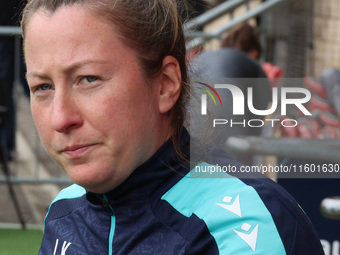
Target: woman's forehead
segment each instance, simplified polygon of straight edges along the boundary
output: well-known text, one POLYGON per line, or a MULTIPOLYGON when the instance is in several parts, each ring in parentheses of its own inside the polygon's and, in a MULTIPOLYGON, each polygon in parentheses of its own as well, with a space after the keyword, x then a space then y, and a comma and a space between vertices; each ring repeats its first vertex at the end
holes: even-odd
POLYGON ((104 61, 113 57, 118 59, 123 58, 122 52, 135 55, 134 51, 120 41, 119 36, 108 22, 105 22, 101 19, 94 19, 91 13, 85 9, 80 10, 74 7, 65 7, 58 10, 53 16, 47 16, 42 13, 37 13, 32 19, 27 28, 25 40, 25 54, 28 66, 31 67, 33 63, 43 65, 48 57, 49 62, 55 61, 64 65, 86 61, 99 60, 104 61))

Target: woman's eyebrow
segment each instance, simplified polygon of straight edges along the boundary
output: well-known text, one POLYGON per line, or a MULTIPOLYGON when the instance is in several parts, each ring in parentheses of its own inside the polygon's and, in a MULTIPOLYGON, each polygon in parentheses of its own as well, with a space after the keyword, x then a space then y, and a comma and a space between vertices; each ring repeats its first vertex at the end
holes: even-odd
POLYGON ((98 59, 83 59, 85 60, 75 61, 75 62, 70 64, 64 68, 63 72, 68 72, 79 68, 85 65, 92 64, 105 64, 109 61, 106 60, 98 59))
MULTIPOLYGON (((92 64, 105 64, 109 61, 98 59, 85 59, 83 60, 74 62, 65 67, 62 72, 64 73, 68 73, 81 67, 85 65, 92 64)), ((42 79, 49 79, 49 76, 39 71, 31 71, 26 73, 26 79, 32 77, 36 77, 42 79)))
POLYGON ((30 71, 32 72, 27 72, 25 76, 26 80, 27 79, 31 77, 36 77, 42 79, 49 79, 47 78, 49 77, 42 72, 36 71, 30 71))

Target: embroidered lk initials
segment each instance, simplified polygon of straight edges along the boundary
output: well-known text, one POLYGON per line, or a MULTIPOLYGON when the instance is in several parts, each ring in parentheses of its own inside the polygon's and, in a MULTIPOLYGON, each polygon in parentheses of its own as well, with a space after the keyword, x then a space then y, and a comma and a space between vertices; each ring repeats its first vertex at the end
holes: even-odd
MULTIPOLYGON (((71 244, 71 242, 64 241, 62 246, 60 255, 66 255, 66 251, 69 247, 71 244)), ((59 240, 59 239, 56 239, 56 241, 53 255, 54 255, 58 254, 56 253, 57 251, 59 240)))

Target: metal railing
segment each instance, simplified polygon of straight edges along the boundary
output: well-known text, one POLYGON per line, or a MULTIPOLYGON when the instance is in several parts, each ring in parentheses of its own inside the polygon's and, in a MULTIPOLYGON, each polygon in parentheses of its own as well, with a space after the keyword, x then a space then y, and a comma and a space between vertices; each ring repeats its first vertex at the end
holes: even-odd
POLYGON ((187 32, 191 30, 195 30, 198 27, 206 25, 210 23, 224 15, 229 12, 233 10, 237 7, 243 4, 248 2, 248 0, 228 0, 230 1, 226 1, 218 6, 218 7, 212 9, 195 18, 190 20, 185 23, 184 28, 185 32, 187 32))
POLYGON ((227 149, 238 153, 254 155, 268 155, 302 159, 335 162, 340 163, 340 140, 326 140, 314 139, 292 138, 270 138, 247 136, 240 137, 230 137, 226 142, 227 149))
MULTIPOLYGON (((58 184, 62 185, 67 184, 71 184, 73 183, 69 178, 65 177, 59 177, 43 178, 39 178, 39 176, 37 177, 10 177, 9 180, 11 183, 16 184, 58 184)), ((0 177, 0 184, 2 183, 6 183, 7 181, 5 177, 0 177)))
POLYGON ((238 17, 233 18, 227 23, 225 25, 218 28, 209 33, 198 33, 192 30, 200 26, 206 25, 211 22, 235 9, 237 7, 243 4, 247 4, 249 2, 245 0, 229 0, 224 3, 208 11, 194 19, 189 21, 185 24, 185 33, 188 38, 195 37, 187 43, 187 50, 191 50, 198 46, 202 45, 209 40, 215 38, 221 38, 222 34, 235 26, 245 21, 262 14, 267 11, 271 8, 277 5, 286 1, 287 0, 268 0, 258 5, 256 8, 248 10, 246 13, 238 17))

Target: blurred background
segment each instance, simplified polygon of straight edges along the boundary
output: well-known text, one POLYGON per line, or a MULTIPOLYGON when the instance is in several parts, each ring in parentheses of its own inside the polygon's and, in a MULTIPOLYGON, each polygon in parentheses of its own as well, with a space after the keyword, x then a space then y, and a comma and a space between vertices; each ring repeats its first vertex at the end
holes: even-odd
MULTIPOLYGON (((231 49, 244 54, 238 68, 235 61, 228 63, 221 72, 226 78, 267 77, 269 88, 284 86, 281 81, 288 79, 298 79, 294 86, 306 88, 313 94, 307 106, 313 114, 308 118, 295 111, 288 112, 287 118, 299 119, 299 124, 293 128, 285 128, 281 126, 264 127, 255 134, 245 131, 237 136, 230 136, 223 141, 227 151, 245 164, 298 165, 332 166, 338 167, 340 163, 340 119, 340 34, 340 0, 226 0, 189 0, 181 11, 183 18, 187 20, 185 24, 185 32, 187 40, 188 60, 190 66, 200 66, 200 57, 206 63, 212 61, 211 67, 216 61, 212 53, 231 49), (260 70, 261 75, 243 74, 248 65, 260 70), (252 28, 243 33, 250 36, 245 39, 238 36, 239 30, 248 25, 252 28), (232 76, 227 70, 238 69, 232 76), (248 42, 238 44, 242 39, 248 42)), ((1 134, 0 206, 0 254, 19 254, 18 251, 10 253, 1 242, 10 243, 5 237, 10 229, 23 229, 32 236, 29 230, 42 230, 44 218, 50 203, 61 189, 71 184, 66 174, 49 158, 41 144, 31 116, 29 102, 29 93, 25 79, 25 67, 22 54, 21 30, 18 26, 19 14, 24 2, 17 0, 0 2, 0 130, 1 134)), ((326 255, 340 254, 340 207, 337 198, 340 194, 340 172, 327 178, 318 176, 313 178, 282 176, 278 173, 268 176, 283 186, 295 197, 312 221, 322 241, 326 255)), ((40 244, 41 234, 37 234, 35 241, 28 241, 36 245, 30 249, 37 250, 40 244)), ((8 250, 18 249, 18 244, 14 247, 8 250)), ((261 90, 262 95, 268 93, 261 90)), ((286 116, 277 116, 281 119, 286 116)))

